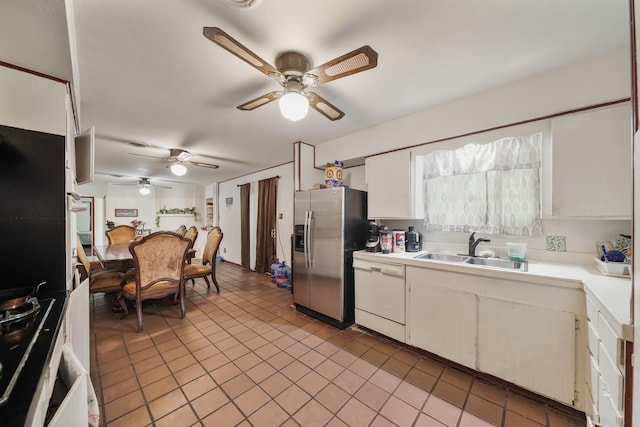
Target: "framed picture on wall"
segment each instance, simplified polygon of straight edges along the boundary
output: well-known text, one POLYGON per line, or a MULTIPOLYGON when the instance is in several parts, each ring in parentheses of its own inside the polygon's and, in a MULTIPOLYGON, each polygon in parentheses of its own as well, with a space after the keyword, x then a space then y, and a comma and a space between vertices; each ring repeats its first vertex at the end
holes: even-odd
POLYGON ((115 216, 118 217, 137 217, 138 215, 138 209, 115 209, 115 216))

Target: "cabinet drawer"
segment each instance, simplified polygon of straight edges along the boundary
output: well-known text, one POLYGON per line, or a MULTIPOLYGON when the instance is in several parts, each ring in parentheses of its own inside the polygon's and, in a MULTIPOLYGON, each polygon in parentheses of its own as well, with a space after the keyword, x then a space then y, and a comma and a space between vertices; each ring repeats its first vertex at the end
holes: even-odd
POLYGON ((598 321, 599 311, 594 301, 587 295, 586 297, 587 313, 588 320, 593 324, 596 329, 598 328, 598 321))
POLYGON ((622 356, 622 351, 621 340, 613 329, 603 317, 599 313, 598 332, 598 336, 611 359, 614 362, 616 366, 620 366, 623 359, 622 356))
POLYGON ((587 380, 588 389, 590 393, 589 393, 595 404, 597 405, 600 391, 600 384, 599 386, 600 378, 600 372, 597 361, 593 357, 589 357, 590 365, 590 370, 588 371, 590 376, 587 380))
POLYGON ((587 322, 588 328, 588 341, 587 345, 590 353, 597 363, 598 359, 599 344, 600 342, 597 330, 594 326, 591 321, 587 322))
POLYGON ((603 426, 612 427, 623 427, 623 418, 620 411, 616 407, 611 397, 606 394, 605 393, 602 397, 599 407, 599 424, 603 426))
POLYGON ((602 391, 600 394, 600 403, 602 403, 603 395, 608 394, 613 402, 615 403, 617 410, 621 412, 623 407, 624 389, 624 378, 617 366, 611 359, 606 350, 601 342, 599 363, 601 378, 600 390, 602 391))

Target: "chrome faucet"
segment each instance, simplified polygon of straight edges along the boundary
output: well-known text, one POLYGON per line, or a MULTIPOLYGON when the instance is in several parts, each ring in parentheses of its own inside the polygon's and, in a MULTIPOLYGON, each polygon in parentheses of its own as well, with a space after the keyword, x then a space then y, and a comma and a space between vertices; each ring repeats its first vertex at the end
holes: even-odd
POLYGON ((474 232, 470 235, 469 240, 469 246, 468 255, 472 257, 476 257, 475 250, 479 243, 484 242, 490 242, 490 239, 479 238, 475 241, 475 232, 474 232))

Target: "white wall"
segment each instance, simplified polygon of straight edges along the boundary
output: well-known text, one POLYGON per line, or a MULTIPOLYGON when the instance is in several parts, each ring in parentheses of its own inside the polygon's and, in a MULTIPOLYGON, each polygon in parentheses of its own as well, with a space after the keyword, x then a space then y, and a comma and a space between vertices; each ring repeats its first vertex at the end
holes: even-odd
MULTIPOLYGON (((247 183, 256 183, 260 180, 279 176, 277 191, 277 212, 282 214, 283 218, 277 220, 277 234, 276 238, 277 258, 281 260, 286 260, 287 264, 291 266, 291 244, 290 237, 293 231, 293 210, 294 176, 293 163, 286 164, 220 183, 218 187, 219 217, 219 224, 224 234, 220 247, 219 253, 225 260, 241 265, 241 250, 240 231, 241 227, 240 204, 240 190, 238 186, 247 183), (232 196, 234 203, 230 206, 226 206, 225 199, 232 196)), ((252 236, 252 245, 255 245, 255 236, 252 236)))
POLYGON ((337 159, 345 161, 383 152, 507 124, 539 117, 612 100, 630 97, 630 73, 629 52, 628 47, 526 79, 506 84, 499 87, 372 127, 316 146, 315 161, 316 167, 337 159))

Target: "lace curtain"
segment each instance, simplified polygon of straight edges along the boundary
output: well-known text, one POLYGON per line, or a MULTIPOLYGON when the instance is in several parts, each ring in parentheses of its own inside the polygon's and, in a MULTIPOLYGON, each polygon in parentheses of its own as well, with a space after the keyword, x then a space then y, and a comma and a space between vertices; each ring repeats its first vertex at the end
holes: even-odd
POLYGON ((426 229, 433 231, 458 231, 462 232, 479 231, 488 234, 500 234, 525 236, 542 235, 540 208, 540 148, 542 135, 538 133, 530 136, 504 138, 487 144, 470 144, 458 149, 436 151, 423 156, 425 220, 426 229))

